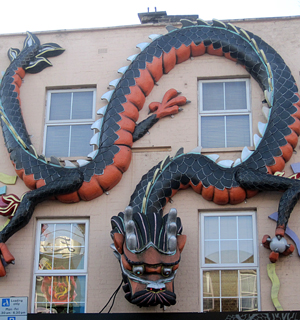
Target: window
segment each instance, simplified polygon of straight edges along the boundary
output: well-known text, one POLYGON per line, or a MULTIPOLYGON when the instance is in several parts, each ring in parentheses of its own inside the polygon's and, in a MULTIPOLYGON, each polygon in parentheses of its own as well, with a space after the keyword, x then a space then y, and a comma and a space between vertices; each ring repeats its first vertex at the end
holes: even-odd
POLYGON ((249 95, 249 79, 231 79, 229 80, 221 80, 199 81, 198 85, 200 113, 199 114, 199 144, 204 148, 213 148, 242 147, 252 145, 251 136, 251 120, 249 95))
POLYGON ((35 313, 84 313, 86 304, 87 266, 87 256, 88 248, 87 239, 89 231, 89 225, 88 220, 68 220, 62 221, 44 220, 37 223, 36 247, 34 267, 33 301, 32 310, 35 313))
POLYGON ((234 312, 259 311, 258 277, 258 266, 256 246, 256 233, 255 212, 250 212, 228 213, 219 214, 215 213, 201 213, 201 277, 202 303, 201 305, 202 311, 211 312, 234 312))
POLYGON ((91 125, 94 121, 95 107, 95 89, 83 89, 79 90, 52 90, 47 92, 47 107, 44 139, 44 154, 48 157, 52 156, 63 157, 70 157, 85 156, 91 152, 93 148, 89 143, 93 133, 91 129, 91 125))

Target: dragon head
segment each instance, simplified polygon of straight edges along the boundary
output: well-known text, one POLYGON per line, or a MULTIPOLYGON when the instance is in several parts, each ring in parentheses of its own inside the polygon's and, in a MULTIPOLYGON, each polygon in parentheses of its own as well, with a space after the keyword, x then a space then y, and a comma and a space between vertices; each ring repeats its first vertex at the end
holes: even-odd
POLYGON ((141 307, 146 306, 153 306, 157 305, 166 306, 174 305, 176 302, 176 296, 174 292, 174 279, 179 265, 181 253, 184 247, 186 240, 186 235, 181 235, 182 229, 180 218, 177 218, 177 213, 176 209, 171 209, 169 213, 163 217, 156 213, 146 214, 132 213, 132 207, 128 207, 117 216, 112 217, 111 221, 112 227, 111 235, 114 242, 112 246, 114 252, 120 263, 124 284, 123 289, 125 293, 125 297, 128 301, 141 307))

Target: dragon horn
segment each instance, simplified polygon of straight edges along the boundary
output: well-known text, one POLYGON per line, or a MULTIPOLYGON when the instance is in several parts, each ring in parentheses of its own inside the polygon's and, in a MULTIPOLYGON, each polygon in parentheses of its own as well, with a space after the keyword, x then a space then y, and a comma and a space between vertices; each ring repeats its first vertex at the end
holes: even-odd
POLYGON ((174 207, 173 209, 171 209, 168 215, 166 229, 167 227, 167 246, 169 251, 175 251, 177 247, 177 226, 176 222, 177 216, 177 211, 174 207))
POLYGON ((137 240, 134 230, 135 225, 133 220, 132 219, 133 214, 132 211, 132 207, 129 206, 125 208, 124 215, 124 226, 126 238, 126 244, 128 249, 131 250, 135 250, 137 246, 137 240))

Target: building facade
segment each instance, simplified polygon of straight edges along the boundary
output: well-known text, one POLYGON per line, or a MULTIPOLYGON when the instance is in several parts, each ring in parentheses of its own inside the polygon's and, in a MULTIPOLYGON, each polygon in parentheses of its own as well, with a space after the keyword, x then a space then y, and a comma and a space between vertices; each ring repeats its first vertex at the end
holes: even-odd
MULTIPOLYGON (((151 128, 147 134, 133 144, 130 166, 116 186, 93 200, 69 204, 53 200, 44 201, 36 207, 29 223, 9 239, 6 244, 15 258, 15 265, 6 266, 6 276, 1 278, 0 297, 28 296, 30 312, 79 312, 96 313, 100 311, 122 280, 119 264, 110 247, 111 218, 125 209, 136 186, 143 175, 167 156, 173 157, 182 146, 185 152, 195 150, 205 155, 218 154, 225 165, 241 156, 245 145, 252 152, 255 148, 254 134, 259 135, 258 122, 266 123, 262 109, 265 96, 258 84, 239 63, 216 55, 205 55, 192 57, 174 67, 169 73, 162 76, 147 97, 138 121, 148 117, 148 104, 154 101, 161 102, 166 92, 173 87, 191 102, 182 107, 182 112, 162 119, 151 128), (71 256, 70 249, 77 251, 71 256)), ((172 208, 176 208, 183 225, 183 233, 187 238, 175 281, 176 305, 162 308, 158 306, 139 308, 125 299, 121 289, 111 312, 116 313, 146 312, 275 311, 271 296, 272 283, 268 276, 269 250, 260 245, 265 234, 275 236, 276 223, 267 217, 277 211, 282 192, 263 191, 239 204, 219 205, 202 197, 189 187, 176 194, 164 209, 165 214, 172 208)), ((54 66, 39 73, 25 75, 21 90, 22 112, 33 145, 38 154, 59 157, 63 164, 86 158, 94 149, 88 144, 93 135, 90 127, 100 116, 96 112, 107 104, 105 93, 112 88, 109 83, 118 76, 118 69, 129 64, 125 59, 140 52, 135 46, 148 40, 149 34, 167 34, 166 25, 161 23, 134 26, 35 33, 42 43, 56 43, 66 50, 63 54, 49 59, 54 66)), ((231 23, 260 37, 279 53, 291 70, 295 80, 299 81, 300 51, 298 41, 299 17, 285 18, 237 20, 231 23)), ((278 297, 283 310, 299 310, 300 260, 296 249, 292 255, 280 256, 274 266, 281 285, 278 297)), ((3 71, 8 67, 7 51, 10 47, 22 49, 26 34, 1 35, 0 64, 3 71)), ((15 172, 2 139, 0 166, 1 172, 13 176, 15 172)), ((7 185, 6 193, 20 196, 29 190, 19 177, 14 185, 7 185)), ((288 225, 296 234, 300 235, 299 205, 295 206, 288 225)), ((294 174, 291 165, 300 161, 297 145, 291 158, 284 167, 285 177, 294 174)), ((6 223, 6 218, 1 216, 0 224, 6 223)), ((173 24, 180 29, 180 24, 173 24)))

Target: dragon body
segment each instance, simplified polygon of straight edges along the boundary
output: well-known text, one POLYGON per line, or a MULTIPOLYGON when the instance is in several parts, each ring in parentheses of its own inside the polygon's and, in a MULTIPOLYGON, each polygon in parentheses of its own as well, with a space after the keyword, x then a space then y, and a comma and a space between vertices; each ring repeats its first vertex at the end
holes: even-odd
MULTIPOLYGON (((130 203, 133 217, 142 214, 152 221, 159 221, 154 217, 162 215, 165 204, 178 190, 190 187, 205 198, 219 204, 237 204, 263 190, 277 190, 285 191, 280 201, 276 235, 282 238, 290 214, 298 200, 300 189, 300 181, 271 175, 283 169, 285 164, 291 157, 298 141, 300 130, 300 104, 297 86, 291 72, 279 54, 259 37, 238 27, 215 20, 210 25, 200 20, 196 25, 184 20, 182 29, 173 29, 167 35, 151 35, 152 42, 141 48, 143 52, 131 58, 132 62, 128 68, 120 70, 123 74, 119 80, 113 82, 115 89, 103 96, 109 102, 99 113, 103 117, 92 127, 97 131, 92 141, 98 148, 88 155, 88 160, 81 160, 78 167, 72 168, 49 162, 34 150, 21 115, 19 89, 26 72, 39 72, 50 64, 47 58, 62 53, 63 49, 55 44, 41 45, 36 36, 29 34, 25 41, 24 50, 10 49, 9 56, 12 61, 3 78, 0 89, 1 109, 1 121, 5 143, 18 175, 32 191, 26 194, 11 221, 0 233, 0 242, 5 243, 8 238, 28 222, 36 205, 46 199, 54 197, 63 202, 76 202, 80 200, 91 200, 99 196, 116 185, 130 164, 132 143, 144 135, 147 130, 161 118, 178 112, 187 100, 172 90, 165 95, 162 103, 149 106, 153 114, 136 126, 139 111, 143 106, 147 97, 159 79, 179 64, 191 58, 207 54, 222 56, 242 65, 257 82, 264 92, 265 100, 269 107, 268 124, 261 129, 264 137, 255 139, 256 149, 252 151, 244 149, 241 160, 227 166, 217 163, 210 158, 197 153, 179 153, 173 158, 168 158, 151 169, 141 180, 131 198, 130 203)), ((153 246, 161 253, 176 255, 182 251, 185 241, 180 240, 178 245, 169 245, 167 236, 160 241, 154 234, 147 239, 136 231, 132 233, 137 250, 127 243, 126 228, 123 214, 112 219, 113 225, 112 235, 115 243, 115 250, 120 258, 126 249, 137 254, 153 246), (117 234, 121 235, 125 238, 118 238, 117 234)), ((164 303, 163 297, 159 301, 151 296, 151 304, 164 303)), ((178 260, 163 263, 178 267, 178 260)), ((181 224, 177 221, 177 235, 181 233, 181 224)), ((167 218, 160 226, 173 224, 167 218)), ((152 234, 155 229, 145 232, 152 234)), ((143 225, 142 221, 134 224, 143 225)), ((147 303, 138 302, 141 306, 147 303)), ((167 304, 174 304, 170 300, 167 304)))

